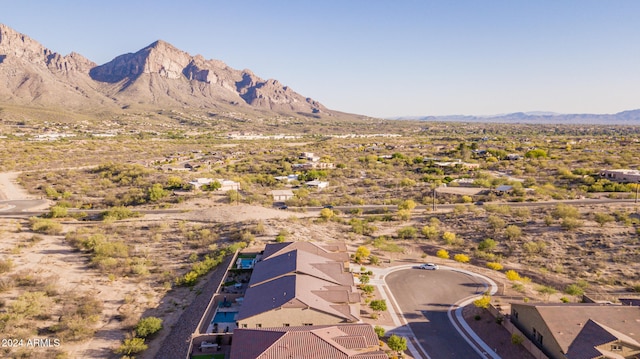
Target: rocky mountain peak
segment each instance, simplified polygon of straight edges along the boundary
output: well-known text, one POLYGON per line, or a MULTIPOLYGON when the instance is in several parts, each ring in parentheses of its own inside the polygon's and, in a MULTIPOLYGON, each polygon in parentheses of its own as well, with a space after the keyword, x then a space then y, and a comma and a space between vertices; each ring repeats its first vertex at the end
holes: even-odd
POLYGON ((132 104, 141 105, 171 106, 204 108, 237 107, 253 108, 281 113, 309 114, 330 113, 318 102, 302 96, 273 79, 263 80, 249 70, 235 70, 219 60, 208 60, 199 55, 193 56, 162 40, 156 41, 134 53, 123 54, 104 64, 99 66, 77 53, 73 52, 65 56, 50 50, 28 37, 0 23, 0 101, 7 99, 23 103, 68 104, 77 107, 90 105, 128 107, 132 104))

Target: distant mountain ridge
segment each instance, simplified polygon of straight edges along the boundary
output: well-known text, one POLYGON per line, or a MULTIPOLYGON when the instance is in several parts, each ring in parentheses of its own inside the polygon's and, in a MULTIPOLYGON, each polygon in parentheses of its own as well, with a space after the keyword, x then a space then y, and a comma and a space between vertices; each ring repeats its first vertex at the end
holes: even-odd
POLYGON ((98 65, 75 52, 65 56, 48 49, 36 41, 0 23, 0 103, 47 106, 52 105, 74 109, 82 109, 90 106, 108 109, 126 108, 131 106, 180 107, 232 110, 259 110, 265 113, 292 114, 312 116, 331 116, 335 113, 313 99, 301 95, 272 79, 264 80, 247 70, 235 70, 218 60, 206 60, 201 55, 193 56, 163 41, 159 40, 136 52, 118 56, 106 64, 98 65))
POLYGON ((398 119, 428 121, 453 122, 495 123, 548 124, 599 124, 622 125, 640 125, 640 109, 625 111, 614 114, 562 114, 538 111, 525 113, 521 112, 489 116, 456 115, 440 116, 404 116, 394 117, 391 119, 398 119))

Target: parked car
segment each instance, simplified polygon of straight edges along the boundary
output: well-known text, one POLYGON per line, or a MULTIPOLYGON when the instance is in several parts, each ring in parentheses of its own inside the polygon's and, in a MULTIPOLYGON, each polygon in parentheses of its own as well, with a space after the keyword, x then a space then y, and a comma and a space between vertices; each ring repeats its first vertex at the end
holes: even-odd
POLYGON ((437 264, 429 263, 425 263, 418 266, 418 269, 432 270, 436 270, 440 268, 439 267, 437 264))
POLYGON ((326 205, 322 207, 328 209, 333 209, 334 208, 333 205, 326 205))
POLYGON ((282 206, 280 206, 279 209, 282 210, 287 210, 288 208, 288 206, 284 205, 282 206))

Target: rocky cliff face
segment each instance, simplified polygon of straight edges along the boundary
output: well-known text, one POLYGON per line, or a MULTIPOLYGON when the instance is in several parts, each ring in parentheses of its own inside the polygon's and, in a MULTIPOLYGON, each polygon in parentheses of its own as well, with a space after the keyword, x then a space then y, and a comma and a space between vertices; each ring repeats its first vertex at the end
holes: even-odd
POLYGON ((116 105, 122 107, 132 104, 143 105, 215 108, 221 105, 246 107, 283 113, 332 114, 318 102, 302 96, 275 80, 263 80, 248 70, 236 70, 217 60, 207 60, 200 56, 192 56, 163 41, 157 41, 136 52, 118 56, 108 63, 99 66, 75 52, 65 56, 50 50, 28 37, 0 23, 0 85, 4 85, 4 89, 0 89, 0 101, 47 105, 76 106, 116 105))

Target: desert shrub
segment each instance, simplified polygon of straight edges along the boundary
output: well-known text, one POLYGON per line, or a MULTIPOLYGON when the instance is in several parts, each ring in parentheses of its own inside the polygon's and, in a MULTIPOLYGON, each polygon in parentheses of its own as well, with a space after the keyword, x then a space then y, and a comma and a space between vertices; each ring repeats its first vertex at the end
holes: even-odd
POLYGON ((448 251, 444 249, 441 249, 436 252, 436 256, 439 258, 445 259, 449 259, 450 257, 448 251))
POLYGON ((52 218, 64 218, 68 216, 68 211, 67 207, 59 206, 52 206, 47 216, 47 217, 52 218))
POLYGON ((594 220, 602 227, 607 223, 615 221, 615 217, 607 213, 595 213, 594 216, 594 220))
POLYGON ((323 208, 320 212, 320 218, 325 221, 331 220, 335 215, 335 212, 332 210, 328 208, 323 208))
POLYGON ((414 201, 410 199, 409 199, 402 202, 398 205, 398 210, 406 210, 410 211, 414 209, 417 205, 418 204, 414 201))
POLYGON ((497 243, 496 241, 490 238, 486 238, 488 239, 485 239, 478 244, 478 250, 483 251, 491 251, 496 247, 497 243))
POLYGON ((59 223, 50 219, 46 219, 34 217, 30 217, 30 224, 31 230, 35 232, 53 235, 58 234, 62 232, 62 225, 59 223))
POLYGON ((392 241, 388 240, 388 237, 384 236, 379 236, 372 243, 374 247, 378 249, 386 252, 399 253, 404 252, 404 249, 400 246, 392 241))
POLYGON ((561 227, 566 230, 570 231, 578 228, 582 226, 582 221, 576 218, 572 218, 568 217, 570 218, 563 218, 561 222, 561 227))
POLYGON ((454 243, 456 240, 456 234, 452 232, 448 232, 448 231, 443 233, 442 238, 445 243, 450 245, 454 243))
POLYGON ((121 220, 123 219, 139 217, 140 213, 133 211, 127 207, 121 206, 117 206, 111 208, 108 210, 101 213, 101 217, 105 220, 121 220))
POLYGON ((417 229, 413 227, 406 227, 399 229, 397 233, 398 237, 398 238, 405 239, 413 239, 417 237, 417 229))
POLYGON ((123 342, 115 351, 117 354, 121 354, 129 356, 132 354, 137 354, 147 349, 149 347, 145 344, 145 340, 142 338, 126 338, 123 342))
POLYGON ((488 308, 491 302, 491 297, 487 295, 483 295, 482 297, 474 301, 473 302, 474 305, 479 308, 486 309, 488 308))
POLYGON ((505 274, 507 279, 511 281, 517 281, 521 280, 521 278, 519 274, 516 271, 512 270, 508 270, 505 274))
POLYGON ((135 328, 135 332, 138 337, 146 338, 149 336, 154 334, 162 329, 162 324, 163 320, 159 318, 151 316, 152 317, 147 317, 140 319, 135 328))
POLYGON ((166 197, 172 192, 169 191, 164 189, 164 188, 161 184, 157 183, 156 183, 147 189, 147 199, 152 202, 154 202, 166 197))
POLYGON ((411 219, 411 212, 412 211, 403 209, 404 210, 398 210, 397 215, 399 220, 403 221, 407 221, 411 219))
POLYGON ((492 229, 495 230, 501 229, 505 227, 506 225, 506 221, 499 217, 497 216, 491 215, 487 218, 487 222, 492 229))
POLYGON ((468 263, 470 260, 469 256, 468 256, 464 254, 457 254, 455 255, 454 256, 454 260, 461 263, 468 263))
POLYGON ((8 272, 13 268, 13 261, 10 259, 3 259, 1 260, 0 261, 0 274, 8 272))
POLYGON ((429 225, 428 226, 424 226, 421 231, 422 234, 427 238, 431 240, 436 240, 439 236, 439 231, 437 227, 438 226, 429 225))
POLYGON ((522 232, 521 228, 515 225, 510 225, 505 228, 504 233, 506 237, 510 240, 514 240, 520 238, 522 234, 522 232))
POLYGON ((567 294, 575 296, 581 296, 584 294, 584 290, 583 288, 576 284, 570 284, 565 288, 564 292, 567 294))
POLYGON ((52 301, 51 298, 47 297, 45 292, 26 292, 18 297, 15 301, 11 303, 10 313, 21 318, 31 318, 39 316, 47 312, 50 307, 52 301))
POLYGON ((349 221, 349 225, 351 225, 351 231, 357 234, 368 235, 372 234, 377 228, 374 226, 360 219, 354 218, 353 218, 349 221))
POLYGON ((555 219, 578 218, 579 218, 580 215, 578 210, 576 207, 562 203, 559 203, 556 207, 552 212, 551 214, 555 219))
POLYGON ((489 268, 493 270, 499 271, 503 269, 504 268, 503 265, 497 262, 487 262, 486 265, 489 268))

